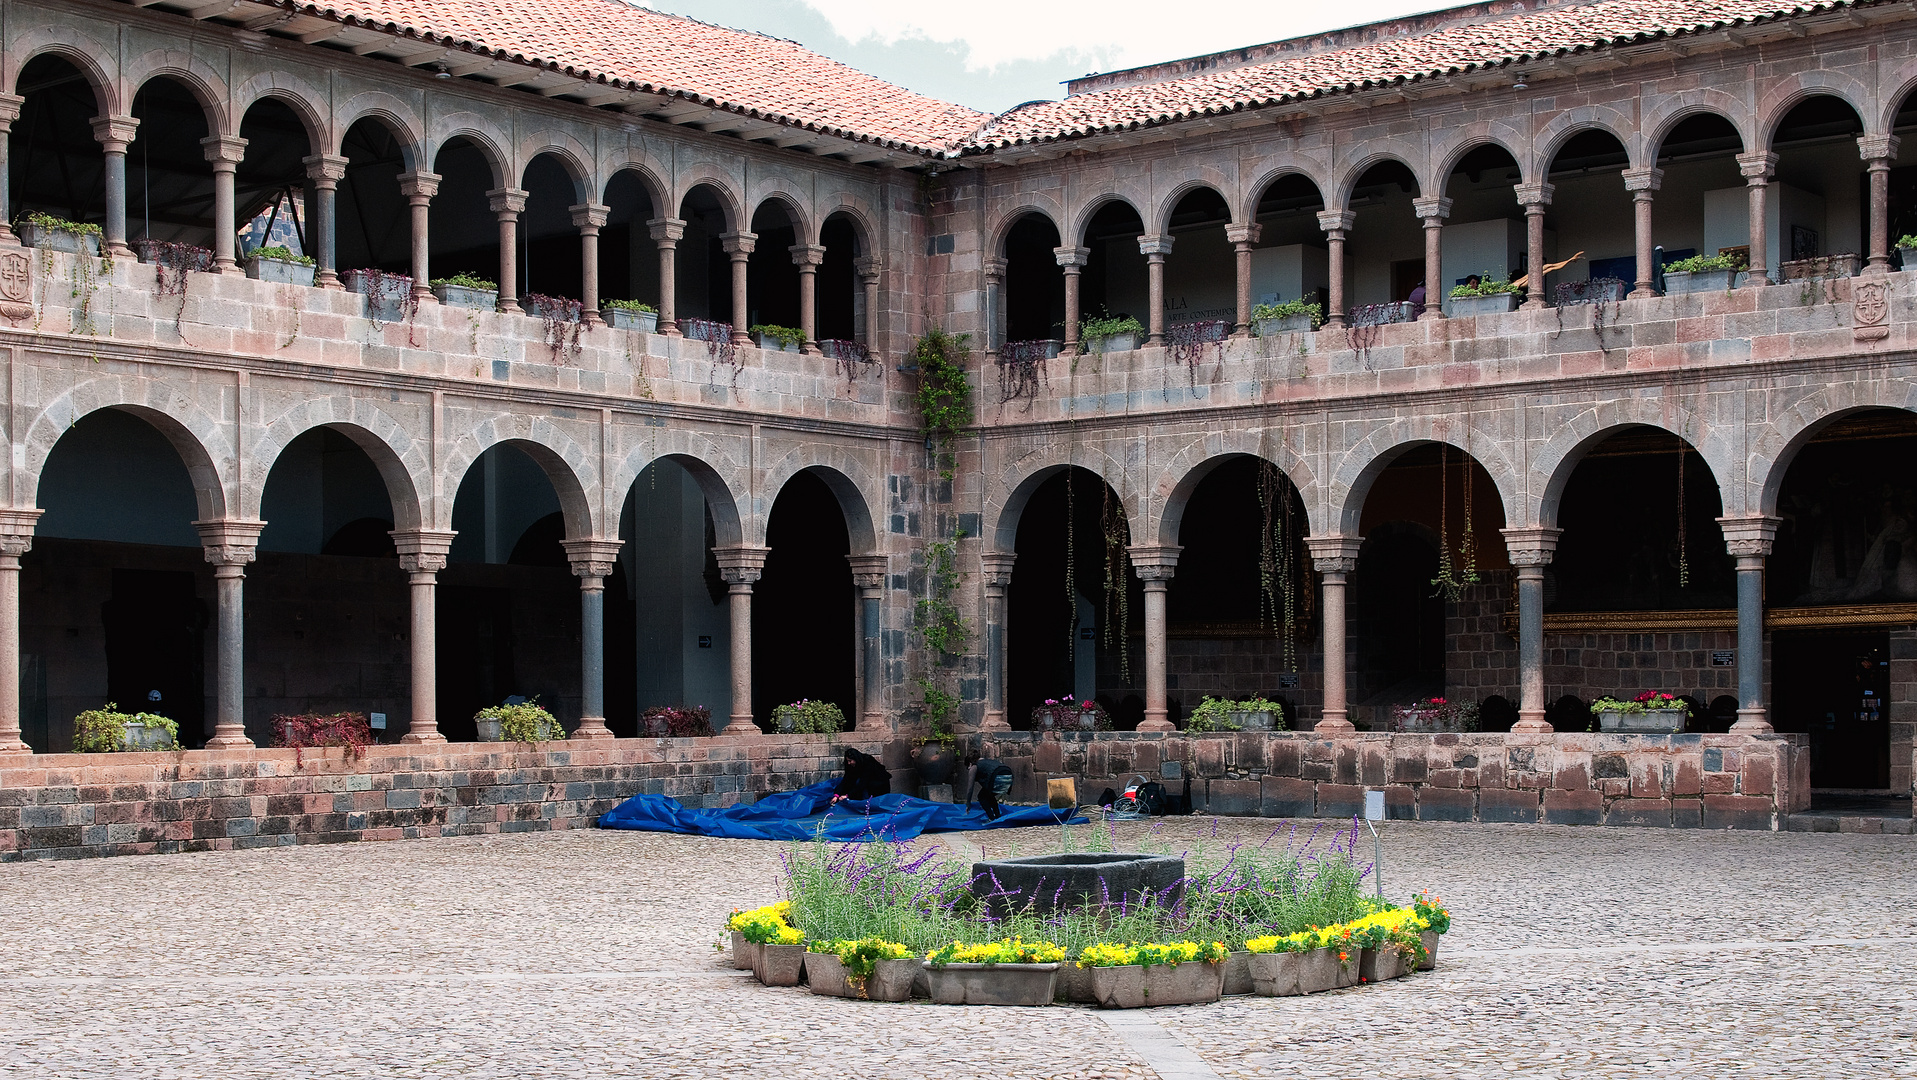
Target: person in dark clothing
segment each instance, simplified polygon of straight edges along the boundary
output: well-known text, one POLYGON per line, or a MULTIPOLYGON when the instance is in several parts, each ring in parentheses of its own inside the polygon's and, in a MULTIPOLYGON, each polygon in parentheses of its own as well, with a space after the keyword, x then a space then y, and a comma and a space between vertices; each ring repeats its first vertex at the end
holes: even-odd
POLYGON ((1001 762, 995 759, 982 759, 975 765, 974 780, 978 790, 978 799, 989 820, 995 820, 1003 814, 1000 801, 1009 791, 1013 782, 1013 772, 1001 762))
POLYGON ((864 800, 891 793, 891 776, 885 766, 878 759, 848 746, 844 752, 844 774, 834 791, 834 802, 845 799, 864 800))

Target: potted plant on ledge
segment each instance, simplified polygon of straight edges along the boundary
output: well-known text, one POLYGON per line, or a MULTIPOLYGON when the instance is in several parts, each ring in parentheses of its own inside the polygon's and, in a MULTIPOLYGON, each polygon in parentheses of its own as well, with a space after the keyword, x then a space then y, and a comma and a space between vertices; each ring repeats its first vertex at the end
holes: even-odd
POLYGON ((22 244, 35 248, 97 256, 101 253, 102 231, 98 224, 70 221, 36 211, 29 213, 15 226, 22 244))
POLYGON ((1741 267, 1731 256, 1721 255, 1697 255, 1667 264, 1664 269, 1666 294, 1727 291, 1732 287, 1735 276, 1741 267))
POLYGON ((167 717, 148 713, 125 714, 117 711, 117 705, 110 702, 100 709, 86 711, 76 715, 74 723, 74 753, 161 751, 179 749, 177 724, 167 717))
POLYGON ((311 286, 315 280, 315 260, 307 256, 296 254, 282 244, 256 248, 247 255, 245 269, 246 277, 267 282, 311 286))
POLYGON ((1622 700, 1606 696, 1592 703, 1590 710, 1596 717, 1597 729, 1605 732, 1667 734, 1682 733, 1689 713, 1687 703, 1674 695, 1659 691, 1646 691, 1632 699, 1622 700))
POLYGON ((497 308, 498 287, 496 282, 465 273, 430 280, 434 296, 443 304, 454 307, 488 310, 497 308))
POLYGON ((655 333, 657 328, 658 317, 657 308, 636 300, 607 300, 602 306, 602 313, 607 323, 613 328, 638 330, 644 333, 655 333))
POLYGON ((480 710, 474 717, 480 741, 489 742, 508 741, 528 744, 563 740, 567 737, 562 725, 550 712, 536 704, 536 700, 509 699, 506 703, 480 710))
POLYGON ((1316 303, 1308 303, 1301 299, 1280 303, 1255 305, 1252 314, 1256 335, 1262 338, 1290 332, 1309 332, 1319 328, 1323 321, 1323 307, 1316 303))
POLYGON ((1457 317, 1468 317, 1513 311, 1516 307, 1519 288, 1507 280, 1471 275, 1465 283, 1453 287, 1450 294, 1452 316, 1457 317))
POLYGON ((1917 270, 1917 234, 1907 234, 1895 241, 1895 247, 1899 255, 1902 269, 1907 270, 1917 270))
POLYGON ((759 348, 768 351, 798 352, 804 339, 804 332, 796 328, 767 324, 756 324, 748 327, 748 332, 753 335, 759 348))
POLYGON ((1137 349, 1146 329, 1136 318, 1126 315, 1114 316, 1106 314, 1094 317, 1082 317, 1080 324, 1080 339, 1086 343, 1086 351, 1098 353, 1131 351, 1137 349))
POLYGON ((1479 708, 1476 702, 1452 702, 1443 697, 1433 697, 1396 711, 1391 718, 1391 731, 1407 733, 1460 733, 1477 731, 1479 722, 1479 708))
POLYGON ((1063 699, 1046 699, 1044 704, 1034 709, 1031 715, 1033 729, 1042 731, 1059 730, 1112 731, 1112 722, 1108 712, 1095 699, 1076 700, 1068 693, 1063 699))
POLYGON ((829 734, 838 732, 844 728, 845 719, 842 711, 837 705, 827 701, 806 699, 775 707, 772 714, 774 727, 779 733, 802 734, 829 734))

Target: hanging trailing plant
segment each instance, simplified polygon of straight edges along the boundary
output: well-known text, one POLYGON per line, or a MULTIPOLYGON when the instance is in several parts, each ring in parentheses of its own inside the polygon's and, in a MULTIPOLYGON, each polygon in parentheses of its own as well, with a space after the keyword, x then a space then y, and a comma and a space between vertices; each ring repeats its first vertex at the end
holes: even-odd
POLYGON ((1117 652, 1121 680, 1129 684, 1129 561, 1128 557, 1129 531, 1122 504, 1112 498, 1110 484, 1100 484, 1103 491, 1102 524, 1101 532, 1105 549, 1104 612, 1103 644, 1117 652))
POLYGON ((1438 576, 1430 581, 1447 602, 1457 603, 1461 598, 1464 588, 1479 582, 1476 564, 1475 539, 1471 515, 1472 470, 1469 455, 1463 455, 1464 491, 1464 525, 1456 557, 1454 559, 1449 532, 1448 478, 1448 444, 1440 443, 1440 476, 1439 559, 1438 576))
POLYGON ((916 603, 915 624, 926 646, 942 657, 959 655, 969 636, 969 630, 952 596, 963 576, 956 571, 956 541, 965 535, 961 530, 950 539, 936 541, 928 545, 926 552, 927 596, 916 603))
POLYGON ((1677 469, 1678 571, 1680 589, 1688 587, 1689 575, 1687 541, 1687 525, 1688 509, 1685 480, 1687 443, 1682 434, 1678 435, 1677 469))
POLYGON ((934 463, 942 480, 949 482, 953 479, 957 459, 952 444, 958 432, 973 422, 972 390, 966 372, 969 334, 949 334, 935 326, 915 342, 908 361, 917 370, 919 384, 913 398, 919 411, 921 431, 934 455, 934 463))
POLYGON ((1217 361, 1222 361, 1225 342, 1229 338, 1231 323, 1221 320, 1201 320, 1174 324, 1166 328, 1166 337, 1173 361, 1187 366, 1189 383, 1194 387, 1198 365, 1209 351, 1217 361))
POLYGON ((582 301, 533 293, 525 297, 529 313, 543 321, 544 334, 543 340, 549 349, 553 363, 576 360, 580 354, 580 341, 584 326, 582 301))
POLYGON ((1053 343, 1047 340, 1008 342, 1001 346, 997 363, 999 369, 1000 405, 1022 398, 1028 399, 1027 411, 1041 386, 1046 386, 1046 361, 1051 358, 1053 343))
POLYGON ((1078 610, 1075 571, 1075 504, 1073 480, 1074 467, 1068 465, 1066 473, 1066 505, 1067 543, 1065 549, 1065 596, 1068 608, 1067 631, 1067 659, 1075 662, 1078 621, 1078 610))
POLYGON ((742 363, 737 357, 736 348, 732 342, 732 325, 726 322, 693 318, 683 318, 676 321, 687 339, 705 341, 712 366, 709 376, 716 376, 717 366, 722 363, 732 368, 731 385, 736 390, 742 363))
POLYGON ((876 374, 880 371, 877 359, 863 342, 845 339, 824 339, 818 342, 821 353, 833 361, 836 373, 844 377, 848 391, 852 390, 859 375, 867 371, 876 374))
POLYGON ((133 244, 140 261, 155 267, 155 298, 176 297, 179 301, 173 324, 176 335, 183 337, 182 321, 191 273, 211 271, 215 254, 209 249, 188 244, 142 238, 133 244))
POLYGON ((1283 671, 1296 671, 1296 586, 1294 573, 1292 509, 1289 486, 1276 466, 1261 458, 1256 483, 1256 493, 1262 516, 1260 563, 1261 621, 1276 629, 1280 637, 1283 671))

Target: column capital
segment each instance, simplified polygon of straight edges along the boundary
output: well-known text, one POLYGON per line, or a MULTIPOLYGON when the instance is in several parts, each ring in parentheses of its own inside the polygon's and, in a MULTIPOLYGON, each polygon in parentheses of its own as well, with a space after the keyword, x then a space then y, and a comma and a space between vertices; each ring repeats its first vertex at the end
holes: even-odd
POLYGON ((568 206, 573 226, 584 229, 588 227, 597 228, 605 226, 609 218, 610 206, 589 202, 568 206))
POLYGON ((846 555, 847 561, 851 568, 856 585, 863 590, 877 590, 883 588, 890 565, 890 556, 883 554, 846 555))
POLYGON ((668 217, 649 220, 646 222, 651 238, 662 243, 676 243, 683 238, 686 224, 685 220, 668 217))
POLYGON ((738 231, 719 234, 723 249, 727 254, 735 256, 747 256, 755 250, 758 234, 746 231, 738 231))
POLYGON ((221 519, 191 522, 200 535, 206 561, 216 566, 243 566, 255 560, 258 541, 266 521, 221 519))
POLYGON ((1753 184, 1760 184, 1768 181, 1774 173, 1779 157, 1777 153, 1764 151, 1736 154, 1736 160, 1739 166, 1740 174, 1753 184))
POLYGON ((1315 569, 1321 573, 1348 573, 1354 570, 1363 541, 1363 537, 1339 536, 1306 537, 1305 543, 1313 559, 1315 569))
POLYGON ((0 510, 0 555, 18 557, 30 550, 34 536, 37 521, 45 511, 38 508, 9 508, 0 510))
POLYGON ((1625 189, 1629 192, 1654 192, 1660 189, 1663 176, 1663 170, 1656 168, 1623 169, 1622 175, 1625 189))
POLYGON ((1234 245, 1241 244, 1257 244, 1261 238, 1262 226, 1255 223, 1250 224, 1228 224, 1225 229, 1227 240, 1234 245))
POLYGON ((1727 516, 1716 519, 1723 532, 1728 553, 1735 557, 1755 556, 1760 557, 1768 556, 1771 552, 1777 529, 1781 522, 1780 518, 1761 515, 1746 516, 1727 516))
POLYGON ((502 187, 485 192, 489 200, 489 207, 496 215, 515 215, 524 212, 529 194, 527 190, 510 187, 502 187))
POLYGON ((25 98, 21 95, 0 93, 0 126, 8 126, 19 117, 25 98))
POLYGON ((1449 217, 1453 203, 1452 199, 1444 197, 1420 197, 1413 200, 1414 215, 1425 221, 1427 227, 1431 227, 1434 220, 1440 223, 1449 217))
POLYGON ((423 170, 415 170, 398 176, 401 193, 409 199, 418 198, 429 199, 436 195, 441 181, 441 175, 423 170))
POLYGON ((1141 235, 1138 239, 1139 250, 1142 255, 1163 257, 1170 254, 1173 247, 1174 239, 1171 235, 1156 234, 1152 235, 1141 235))
POLYGON ((1327 233, 1349 231, 1355 223, 1355 212, 1344 209, 1321 211, 1315 216, 1320 230, 1327 233))
POLYGON ((309 179, 328 184, 336 184, 343 179, 350 160, 344 156, 322 154, 302 157, 302 164, 306 166, 306 174, 309 179))
POLYGON ((1893 134, 1859 136, 1857 140, 1861 160, 1868 162, 1888 161, 1896 157, 1901 140, 1893 134))
POLYGON ((1167 581, 1173 577, 1182 547, 1177 545, 1133 545, 1126 549, 1134 571, 1141 580, 1148 583, 1167 581))
POLYGON ((1542 207, 1550 205, 1554 194, 1555 186, 1549 183, 1540 182, 1532 184, 1520 184, 1513 187, 1517 200, 1522 207, 1542 207))
POLYGON ((1017 556, 1015 552, 1004 552, 993 551, 980 553, 981 573, 987 589, 1002 589, 1009 586, 1017 556))
POLYGON ((618 553, 624 541, 614 538, 590 537, 562 540, 561 545, 564 549, 574 575, 583 578, 604 578, 611 574, 617 561, 618 553))
POLYGON ((713 550, 723 578, 729 585, 749 585, 760 579, 770 550, 767 546, 743 545, 716 547, 713 550))
POLYGON ((1082 268, 1088 263, 1090 252, 1088 247, 1061 246, 1053 249, 1056 261, 1059 266, 1066 268, 1068 273, 1072 273, 1082 268))
POLYGON ((795 244, 787 249, 795 266, 801 267, 801 272, 821 265, 827 250, 823 245, 809 244, 795 244))
POLYGON ((1500 529, 1505 539, 1508 556, 1515 567, 1541 567, 1549 564, 1553 558, 1556 545, 1562 533, 1561 529, 1545 527, 1522 527, 1500 529))
MULTIPOLYGON (((880 277, 883 267, 882 259, 877 256, 860 256, 853 260, 855 273, 862 282, 870 283, 876 281, 880 277)), ((1004 260, 999 260, 1002 268, 1004 260)))
POLYGON ((235 136, 215 135, 200 140, 205 160, 216 165, 225 164, 236 166, 243 158, 249 140, 235 136))
POLYGON ((983 268, 988 281, 995 283, 1002 283, 1007 270, 1008 262, 1004 257, 991 256, 986 258, 982 262, 983 268))
POLYGON ((108 115, 91 118, 90 123, 96 140, 110 152, 124 152, 127 146, 135 137, 140 121, 137 117, 108 115))
POLYGON ((396 530, 389 532, 395 544, 403 570, 410 574, 421 573, 436 573, 445 568, 456 533, 450 530, 396 530))

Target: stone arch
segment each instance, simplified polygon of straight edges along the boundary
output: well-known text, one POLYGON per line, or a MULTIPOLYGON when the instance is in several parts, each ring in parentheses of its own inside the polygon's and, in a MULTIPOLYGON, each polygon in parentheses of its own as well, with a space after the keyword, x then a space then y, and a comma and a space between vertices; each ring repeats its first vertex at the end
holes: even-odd
POLYGON ((534 160, 542 156, 552 156, 573 183, 573 199, 575 203, 588 202, 601 187, 588 164, 594 157, 578 140, 567 134, 561 133, 541 133, 521 142, 519 146, 520 152, 515 163, 515 186, 526 187, 525 175, 534 160))
POLYGON ((1781 80, 1769 90, 1753 112, 1758 118, 1756 135, 1749 148, 1769 151, 1780 123, 1797 104, 1812 96, 1833 96, 1850 106, 1865 127, 1865 134, 1879 134, 1869 127, 1871 119, 1877 116, 1876 96, 1870 87, 1853 77, 1836 71, 1819 69, 1795 73, 1781 80))
POLYGON ((1106 205, 1116 202, 1123 203, 1136 214, 1142 227, 1149 220, 1144 212, 1139 209, 1139 200, 1115 190, 1095 194, 1080 206, 1073 219, 1071 231, 1060 235, 1063 246, 1082 246, 1084 235, 1092 219, 1106 205))
POLYGON ((180 84, 196 99, 205 111, 208 132, 221 136, 237 136, 239 119, 228 106, 231 99, 224 81, 209 66, 189 52, 174 50, 153 50, 131 61, 123 69, 121 75, 124 97, 130 109, 141 87, 157 78, 167 78, 180 84))
MULTIPOLYGON (((1775 516, 1782 485, 1792 461, 1805 444, 1832 424, 1858 412, 1871 409, 1896 409, 1917 414, 1917 384, 1891 377, 1864 382, 1846 382, 1820 386, 1779 413, 1774 421, 1754 441, 1747 461, 1749 494, 1755 498, 1744 500, 1739 510, 1775 516)), ((1727 498, 1725 511, 1732 512, 1727 498)))
POLYGON ((329 132, 327 120, 314 104, 326 97, 321 91, 295 76, 282 70, 275 69, 261 73, 234 87, 232 105, 238 124, 244 126, 246 116, 254 106, 265 100, 276 101, 288 107, 300 121, 307 134, 310 154, 331 152, 331 148, 344 133, 329 132))
POLYGON ((487 161, 493 172, 494 187, 504 187, 516 181, 519 171, 512 166, 504 147, 511 145, 495 125, 472 113, 458 113, 441 119, 442 129, 425 143, 429 152, 424 155, 424 167, 430 168, 447 144, 454 139, 463 139, 473 145, 487 161))
MULTIPOLYGON (((1247 223, 1255 221, 1259 204, 1267 188, 1285 176, 1298 175, 1310 182, 1321 198, 1325 197, 1326 186, 1321 173, 1315 173, 1303 162, 1289 160, 1262 168, 1245 188, 1242 201, 1234 209, 1234 222, 1247 223)), ((1322 170, 1322 162, 1313 161, 1308 164, 1322 170)))
POLYGON ((795 238, 817 237, 823 222, 813 220, 805 208, 805 201, 793 194, 789 189, 775 186, 764 191, 752 205, 752 214, 746 219, 749 230, 751 221, 769 203, 777 203, 793 226, 795 238))
POLYGON ((1607 105, 1585 105, 1556 114, 1531 140, 1533 163, 1532 174, 1541 179, 1548 178, 1551 163, 1566 141, 1583 131, 1596 129, 1612 135, 1624 147, 1633 166, 1642 166, 1643 158, 1641 133, 1632 117, 1623 111, 1607 105))
POLYGON ((1653 166, 1664 141, 1679 123, 1692 116, 1704 114, 1719 116, 1730 124, 1748 149, 1753 145, 1751 114, 1745 103, 1729 93, 1713 88, 1703 87, 1688 91, 1682 96, 1657 100, 1642 119, 1641 132, 1645 161, 1653 166))
MULTIPOLYGON (((1421 196, 1425 194, 1421 171, 1412 163, 1418 156, 1404 154, 1394 145, 1387 143, 1385 148, 1368 153, 1349 164, 1338 178, 1334 192, 1336 207, 1347 207, 1357 182, 1373 167, 1387 161, 1394 161, 1404 166, 1414 178, 1419 178, 1421 196)), ((1333 206, 1332 199, 1327 197, 1327 207, 1333 206)))
POLYGON ((1894 130, 1897 113, 1905 99, 1917 90, 1917 59, 1911 59, 1897 66, 1880 84, 1883 95, 1878 103, 1878 112, 1874 118, 1866 118, 1866 128, 1870 131, 1888 133, 1894 130))
POLYGON ((740 511, 747 498, 744 467, 733 443, 716 439, 701 431, 674 427, 659 430, 658 435, 635 444, 617 463, 608 489, 622 507, 627 493, 654 461, 671 461, 687 470, 701 490, 712 513, 717 544, 723 546, 747 543, 745 525, 748 515, 740 511))
POLYGON ((1002 467, 1019 478, 1015 481, 1004 483, 993 499, 989 499, 986 515, 992 550, 1014 552, 1020 518, 1032 495, 1049 479, 1068 467, 1076 467, 1096 474, 1118 495, 1131 528, 1133 543, 1139 543, 1146 534, 1148 515, 1137 494, 1126 482, 1125 462, 1115 458, 1103 446, 1084 446, 1072 450, 1043 452, 1034 460, 1004 462, 1002 467))
POLYGON ((657 163, 637 155, 624 155, 603 163, 602 167, 603 183, 599 185, 595 200, 603 204, 607 202, 609 189, 617 177, 627 172, 634 174, 649 200, 656 215, 671 216, 678 208, 668 205, 668 186, 661 178, 664 172, 657 163))
POLYGON ((861 257, 878 254, 877 238, 880 234, 872 215, 863 201, 843 192, 835 192, 821 203, 818 224, 819 232, 812 234, 814 243, 823 243, 822 235, 826 221, 837 215, 843 215, 851 221, 861 257))
POLYGON ((1496 120, 1476 121, 1446 134, 1448 138, 1429 156, 1434 165, 1430 174, 1419 178, 1420 189, 1435 196, 1442 196, 1450 176, 1468 152, 1483 146, 1495 146, 1506 151, 1518 166, 1523 184, 1538 182, 1528 140, 1521 131, 1510 125, 1496 120))
POLYGON ((424 447, 398 420, 371 403, 358 399, 343 400, 332 396, 305 400, 270 423, 258 442, 249 449, 249 456, 266 467, 246 479, 241 494, 243 515, 259 518, 267 479, 288 445, 311 430, 326 427, 348 438, 366 454, 381 475, 393 511, 396 530, 424 529, 429 518, 425 498, 432 490, 431 465, 424 447))
POLYGON ((1259 446, 1256 439, 1240 440, 1246 446, 1225 448, 1208 439, 1204 443, 1190 445, 1161 471, 1158 488, 1162 495, 1162 503, 1152 530, 1158 545, 1178 545, 1183 513, 1201 484, 1218 466, 1239 458, 1253 458, 1273 464, 1298 491, 1306 507, 1308 529, 1315 534, 1318 528, 1310 521, 1312 500, 1305 494, 1312 481, 1307 461, 1284 446, 1259 446))
MULTIPOLYGON (((487 418, 453 445, 442 468, 439 490, 456 493, 467 472, 488 449, 509 444, 527 454, 544 472, 554 488, 565 521, 567 538, 588 538, 602 535, 596 507, 588 494, 599 481, 587 450, 547 417, 508 413, 487 418)), ((446 499, 443 513, 447 518, 435 526, 449 529, 453 499, 446 499)))
POLYGON ((148 394, 123 393, 128 389, 143 389, 114 378, 89 381, 73 388, 42 410, 30 423, 25 440, 24 486, 37 494, 44 467, 59 439, 82 418, 109 408, 137 416, 155 428, 173 446, 187 470, 195 492, 199 521, 224 520, 237 501, 229 496, 229 480, 222 472, 221 463, 234 460, 224 426, 215 418, 182 397, 166 400, 167 389, 154 386, 148 394))
POLYGON ((1720 428, 1681 404, 1667 400, 1630 398, 1601 403, 1555 423, 1553 436, 1533 450, 1528 505, 1524 523, 1555 528, 1563 491, 1586 452, 1620 430, 1632 426, 1659 428, 1685 440, 1703 459, 1717 485, 1726 513, 1741 503, 1735 480, 1737 474, 1732 446, 1720 428))
POLYGON ((1360 536, 1362 513, 1370 489, 1382 471, 1405 452, 1422 445, 1441 443, 1459 450, 1482 467, 1495 484, 1507 528, 1522 522, 1522 500, 1518 475, 1498 435, 1478 427, 1471 419, 1446 416, 1419 416, 1400 419, 1378 427, 1341 455, 1320 495, 1325 505, 1322 510, 1307 501, 1307 511, 1313 520, 1313 533, 1318 533, 1319 514, 1327 526, 1325 534, 1360 536))
POLYGON ((1000 213, 988 233, 990 240, 989 253, 1002 258, 1005 252, 1005 244, 1013 226, 1027 214, 1040 214, 1054 227, 1063 244, 1066 235, 1063 223, 1065 217, 1062 207, 1048 195, 1028 194, 1019 198, 1012 207, 1000 213))
MULTIPOLYGON (((1193 192, 1201 189, 1210 190, 1220 198, 1231 212, 1235 213, 1232 202, 1217 183, 1205 178, 1193 178, 1177 184, 1158 203, 1150 217, 1141 217, 1148 235, 1164 235, 1169 232, 1171 216, 1182 199, 1193 192)), ((1243 224, 1241 219, 1233 216, 1232 223, 1243 224)))
POLYGON ((860 461, 852 455, 835 450, 825 455, 832 463, 803 463, 801 450, 797 448, 774 464, 766 475, 763 489, 766 493, 763 521, 753 529, 761 538, 767 534, 772 507, 789 481, 800 473, 809 472, 819 477, 833 494, 843 513, 850 543, 850 554, 857 555, 878 553, 878 535, 871 509, 874 504, 870 476, 860 461))
POLYGON ((18 94, 17 82, 20 72, 35 59, 44 55, 53 55, 71 64, 82 73, 92 88, 99 111, 97 115, 120 115, 130 109, 131 98, 123 95, 98 58, 115 54, 114 48, 88 36, 65 27, 34 29, 12 40, 11 50, 18 59, 12 63, 8 92, 18 94))
POLYGON ((328 144, 328 154, 340 154, 344 138, 360 120, 371 119, 387 127, 401 147, 405 171, 415 171, 430 165, 431 161, 421 162, 425 141, 424 126, 411 106, 396 96, 380 91, 368 91, 353 95, 334 111, 334 129, 328 144))
POLYGON ((745 229, 743 214, 744 198, 730 177, 718 168, 708 163, 698 163, 687 168, 674 175, 675 187, 670 204, 670 216, 679 217, 690 194, 696 187, 704 186, 713 191, 725 217, 727 231, 737 232, 745 229))

